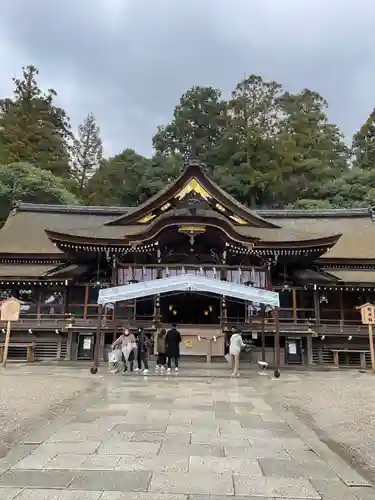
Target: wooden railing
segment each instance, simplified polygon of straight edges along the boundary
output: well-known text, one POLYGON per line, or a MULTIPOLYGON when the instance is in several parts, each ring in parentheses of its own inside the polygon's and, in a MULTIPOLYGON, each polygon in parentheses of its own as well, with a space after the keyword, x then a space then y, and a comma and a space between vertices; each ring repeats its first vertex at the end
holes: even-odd
MULTIPOLYGON (((316 321, 315 318, 304 319, 300 318, 279 318, 281 332, 288 333, 298 332, 315 335, 339 336, 354 335, 367 335, 367 328, 358 321, 344 320, 325 320, 316 321)), ((97 315, 76 316, 69 318, 65 315, 59 314, 53 315, 49 314, 43 315, 29 314, 21 317, 19 321, 12 324, 12 330, 23 330, 27 329, 44 331, 49 330, 54 330, 67 331, 70 327, 73 329, 92 328, 96 328, 98 319, 97 315)), ((118 315, 115 320, 109 313, 106 317, 102 317, 101 321, 101 325, 104 330, 109 330, 125 326, 143 326, 148 328, 152 327, 154 322, 152 316, 137 316, 134 320, 127 317, 118 315)), ((260 317, 252 317, 248 318, 238 317, 219 318, 220 322, 216 325, 206 325, 209 326, 216 326, 225 325, 228 327, 234 326, 246 330, 253 330, 260 331, 262 328, 262 321, 260 317)), ((266 333, 271 334, 275 333, 275 323, 274 318, 267 316, 264 322, 264 329, 266 333)), ((6 327, 4 322, 0 322, 0 330, 6 327)))

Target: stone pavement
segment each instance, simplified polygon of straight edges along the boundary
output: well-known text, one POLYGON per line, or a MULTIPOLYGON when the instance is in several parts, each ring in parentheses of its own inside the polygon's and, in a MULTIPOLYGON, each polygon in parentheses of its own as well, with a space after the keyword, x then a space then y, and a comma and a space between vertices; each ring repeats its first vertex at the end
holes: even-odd
POLYGON ((33 430, 0 461, 0 500, 223 500, 229 497, 245 500, 294 499, 352 500, 375 500, 375 490, 355 471, 318 439, 316 435, 289 411, 274 407, 267 392, 267 385, 278 383, 256 375, 245 379, 184 377, 183 371, 177 375, 150 377, 131 375, 101 377, 101 390, 85 398, 51 425, 33 430))

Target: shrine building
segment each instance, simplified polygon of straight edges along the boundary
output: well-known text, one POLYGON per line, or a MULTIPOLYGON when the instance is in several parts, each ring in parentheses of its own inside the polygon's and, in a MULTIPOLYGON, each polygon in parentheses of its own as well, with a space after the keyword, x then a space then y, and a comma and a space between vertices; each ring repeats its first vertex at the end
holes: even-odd
MULTIPOLYGON (((34 342, 36 360, 48 359, 71 360, 92 359, 96 342, 102 359, 124 325, 135 331, 141 325, 154 340, 160 330, 176 323, 183 337, 181 354, 199 359, 222 359, 225 353, 225 339, 234 327, 242 330, 244 339, 251 345, 251 352, 242 354, 250 362, 263 359, 274 365, 278 346, 281 364, 358 366, 370 363, 367 328, 362 323, 357 306, 375 301, 375 224, 368 209, 299 210, 250 210, 220 188, 208 175, 200 163, 191 160, 182 170, 180 176, 161 191, 138 207, 111 207, 48 205, 21 203, 15 204, 0 232, 0 300, 14 296, 22 302, 20 320, 13 324, 9 359, 25 356, 14 344, 34 342), (185 275, 217 280, 217 288, 160 291, 154 282, 155 294, 98 306, 99 291, 162 279, 185 275), (230 284, 257 290, 279 292, 277 313, 263 301, 241 299, 226 293, 230 284), (277 323, 279 328, 279 347, 275 342, 277 323)), ((5 324, 0 324, 0 343, 4 342, 5 324)))

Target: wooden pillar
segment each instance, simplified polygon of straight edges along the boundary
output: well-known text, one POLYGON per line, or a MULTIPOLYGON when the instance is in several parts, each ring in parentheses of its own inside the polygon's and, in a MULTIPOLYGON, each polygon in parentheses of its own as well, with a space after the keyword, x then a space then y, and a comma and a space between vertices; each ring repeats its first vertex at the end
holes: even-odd
POLYGON ((266 357, 265 338, 265 308, 264 304, 261 304, 261 339, 262 357, 262 361, 266 362, 266 357))
POLYGON ((314 308, 315 322, 316 324, 320 324, 320 300, 319 291, 315 286, 314 288, 313 298, 314 304, 314 308))
POLYGON ((293 322, 296 323, 297 323, 297 297, 296 290, 293 286, 292 291, 292 300, 293 318, 293 322))
POLYGON ((83 319, 86 320, 87 318, 88 303, 89 293, 89 286, 87 285, 85 286, 84 301, 84 310, 83 319))
POLYGON ((340 316, 340 322, 343 323, 345 318, 344 319, 344 314, 343 297, 343 291, 341 288, 339 291, 339 298, 340 316))
POLYGON ((68 310, 69 294, 69 290, 68 283, 66 280, 65 284, 65 288, 63 294, 63 312, 64 316, 67 312, 68 310))
POLYGON ((280 347, 280 333, 279 312, 279 308, 276 308, 274 312, 275 326, 275 349, 276 353, 275 362, 275 369, 274 374, 277 379, 280 375, 281 356, 280 347))
POLYGON ((42 291, 40 288, 37 293, 37 301, 36 312, 36 316, 37 320, 40 320, 41 310, 42 295, 42 291))
POLYGON ((98 310, 96 337, 94 355, 94 362, 92 367, 90 371, 91 371, 92 374, 96 374, 98 370, 100 363, 100 350, 101 336, 101 332, 102 312, 103 308, 102 304, 99 304, 98 309, 98 310))
POLYGON ((66 361, 70 361, 72 358, 72 353, 73 337, 73 333, 71 329, 69 327, 68 331, 67 344, 66 355, 65 359, 66 361))
POLYGON ((104 356, 105 338, 105 332, 101 332, 100 337, 100 354, 99 352, 100 360, 103 361, 104 361, 104 356))
POLYGON ((306 351, 307 349, 306 358, 306 362, 308 366, 312 366, 313 364, 312 342, 312 337, 310 333, 306 338, 306 351))

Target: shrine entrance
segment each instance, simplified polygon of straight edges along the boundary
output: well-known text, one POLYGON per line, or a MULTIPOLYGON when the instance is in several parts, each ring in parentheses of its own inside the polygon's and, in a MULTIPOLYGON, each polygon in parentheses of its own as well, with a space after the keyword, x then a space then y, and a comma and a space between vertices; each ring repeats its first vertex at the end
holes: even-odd
POLYGON ((178 293, 162 297, 160 302, 161 322, 170 324, 173 323, 187 325, 199 324, 206 325, 215 325, 220 324, 220 297, 210 294, 188 292, 178 293))

